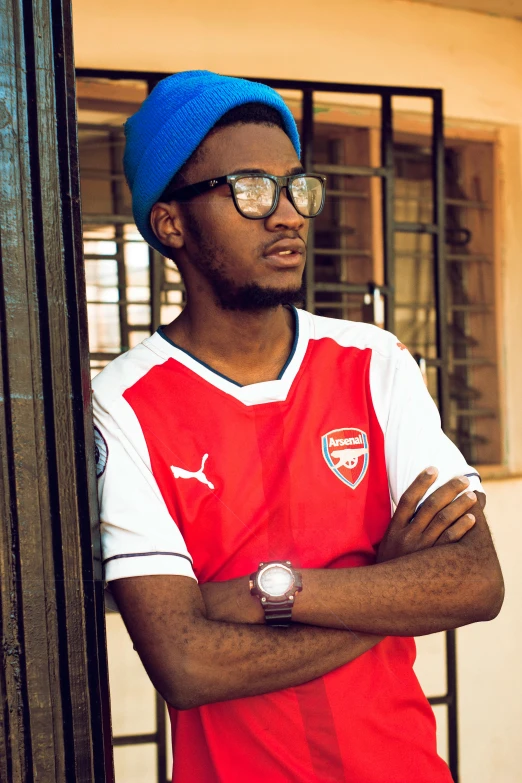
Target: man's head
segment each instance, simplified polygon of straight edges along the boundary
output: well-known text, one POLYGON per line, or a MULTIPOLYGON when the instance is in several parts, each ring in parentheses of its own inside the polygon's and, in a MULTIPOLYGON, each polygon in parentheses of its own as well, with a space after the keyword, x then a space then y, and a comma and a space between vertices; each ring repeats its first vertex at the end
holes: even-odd
POLYGON ((172 200, 169 194, 178 188, 241 172, 263 172, 280 177, 300 172, 298 135, 291 114, 278 94, 262 85, 201 72, 190 72, 172 77, 159 84, 148 100, 161 91, 146 120, 156 115, 158 127, 153 128, 154 144, 144 133, 139 111, 128 123, 125 162, 127 176, 133 193, 133 206, 138 228, 151 244, 178 263, 189 292, 208 286, 222 307, 236 309, 259 309, 302 298, 302 281, 308 220, 298 213, 288 198, 288 191, 283 188, 275 211, 267 217, 255 221, 243 216, 235 205, 231 186, 225 183, 185 201, 172 200), (185 134, 183 155, 178 144, 173 146, 166 126, 170 127, 170 134, 185 134), (169 89, 159 89, 170 80, 181 79, 169 89), (178 119, 184 126, 172 121, 172 112, 184 115, 178 119), (236 105, 226 111, 221 109, 235 101, 236 105), (170 103, 170 111, 165 111, 165 103, 170 103), (188 105, 192 109, 189 116, 185 110, 188 105))

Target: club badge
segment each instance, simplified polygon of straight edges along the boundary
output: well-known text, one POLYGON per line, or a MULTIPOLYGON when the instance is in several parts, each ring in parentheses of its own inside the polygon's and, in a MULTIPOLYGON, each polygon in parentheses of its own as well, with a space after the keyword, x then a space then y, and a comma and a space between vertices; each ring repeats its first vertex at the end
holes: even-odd
POLYGON ((322 450, 324 458, 328 466, 339 479, 353 489, 359 485, 366 474, 369 462, 369 454, 368 439, 365 432, 356 428, 340 428, 329 432, 322 436, 322 450))

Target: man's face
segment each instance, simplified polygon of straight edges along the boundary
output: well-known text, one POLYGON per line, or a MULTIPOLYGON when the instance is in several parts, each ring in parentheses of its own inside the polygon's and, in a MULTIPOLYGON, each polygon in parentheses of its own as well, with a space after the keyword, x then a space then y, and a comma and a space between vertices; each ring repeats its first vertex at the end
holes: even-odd
MULTIPOLYGON (((286 189, 282 190, 278 206, 273 214, 264 219, 253 220, 243 217, 236 209, 229 186, 225 184, 180 206, 180 222, 184 239, 179 258, 185 274, 189 265, 209 283, 219 304, 226 309, 255 310, 303 300, 302 286, 308 228, 308 220, 299 215, 287 197, 286 189), (292 240, 298 252, 289 255, 272 246, 283 240, 292 240)), ((203 142, 200 156, 187 173, 187 185, 227 174, 255 171, 282 176, 301 172, 302 168, 291 141, 279 127, 245 123, 218 129, 203 142)))

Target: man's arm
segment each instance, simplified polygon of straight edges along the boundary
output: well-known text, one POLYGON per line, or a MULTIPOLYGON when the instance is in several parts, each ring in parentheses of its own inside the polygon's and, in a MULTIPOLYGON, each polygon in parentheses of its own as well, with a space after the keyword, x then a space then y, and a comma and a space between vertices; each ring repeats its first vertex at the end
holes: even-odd
POLYGON ((215 701, 253 695, 301 684, 352 660, 377 644, 381 637, 360 635, 347 631, 299 627, 286 630, 243 626, 212 622, 207 618, 199 587, 194 577, 191 558, 178 526, 174 523, 148 464, 146 444, 137 438, 135 443, 125 434, 134 432, 135 423, 129 406, 113 409, 111 400, 106 401, 96 392, 93 397, 98 439, 106 458, 103 465, 98 465, 98 485, 105 574, 134 644, 154 684, 168 702, 181 709, 215 701))
MULTIPOLYGON (((453 479, 434 492, 415 513, 416 506, 435 476, 423 472, 403 495, 379 552, 382 562, 366 567, 341 569, 303 570, 303 591, 296 596, 293 612, 294 621, 331 628, 349 628, 358 632, 403 636, 428 634, 496 617, 501 608, 504 592, 502 576, 482 508, 483 501, 470 493, 453 500, 466 486, 461 479, 453 479), (467 526, 467 532, 462 535, 462 525, 467 526)), ((201 586, 210 617, 246 622, 263 622, 263 614, 258 600, 249 595, 247 577, 225 583, 201 586)))
MULTIPOLYGON (((259 602, 249 595, 246 581, 242 579, 198 586, 191 578, 171 575, 117 578, 111 582, 111 588, 134 644, 154 685, 168 702, 180 710, 211 702, 266 693, 307 682, 353 660, 370 649, 383 638, 378 635, 354 633, 345 629, 337 616, 334 620, 343 630, 297 625, 287 629, 276 629, 252 624, 263 620, 259 602), (206 608, 202 598, 202 592, 208 602, 206 608), (210 616, 207 607, 211 607, 214 620, 210 616), (226 622, 220 615, 235 621, 226 622)), ((415 482, 394 516, 382 549, 382 557, 396 557, 449 541, 456 541, 466 536, 474 521, 459 515, 467 500, 457 502, 445 516, 437 506, 428 507, 424 517, 418 516, 405 533, 404 514, 409 518, 435 476, 422 474, 415 482)), ((457 491, 451 489, 444 496, 438 495, 439 503, 452 501, 457 491)))
POLYGON ((341 630, 301 626, 282 629, 207 620, 205 608, 198 585, 192 578, 169 575, 154 575, 118 579, 111 582, 111 589, 137 651, 152 682, 168 703, 179 709, 186 709, 213 702, 267 693, 305 683, 351 661, 376 645, 383 637, 341 630))

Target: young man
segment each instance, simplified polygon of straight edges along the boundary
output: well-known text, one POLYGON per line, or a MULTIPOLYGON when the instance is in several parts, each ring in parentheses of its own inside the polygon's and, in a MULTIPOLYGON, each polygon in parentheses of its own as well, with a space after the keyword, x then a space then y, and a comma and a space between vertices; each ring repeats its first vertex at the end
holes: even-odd
POLYGON ((436 754, 434 717, 411 668, 416 654, 412 637, 496 617, 503 599, 502 577, 482 510, 484 502, 479 477, 440 430, 440 420, 414 361, 394 336, 372 326, 313 316, 291 305, 301 302, 308 224, 323 208, 324 180, 300 167, 298 133, 291 114, 277 93, 261 85, 205 72, 186 72, 161 81, 126 127, 125 169, 132 193, 136 224, 147 241, 177 263, 187 288, 187 304, 180 317, 108 366, 93 382, 105 575, 136 648, 155 686, 171 707, 175 783, 252 782, 442 783, 451 779, 447 767, 436 754))

